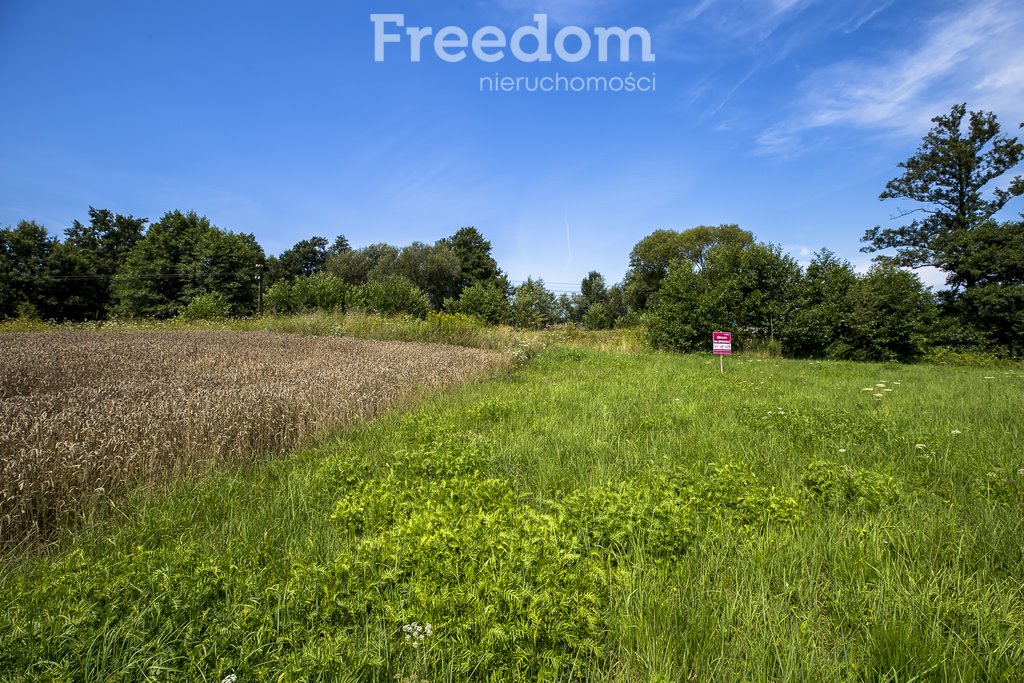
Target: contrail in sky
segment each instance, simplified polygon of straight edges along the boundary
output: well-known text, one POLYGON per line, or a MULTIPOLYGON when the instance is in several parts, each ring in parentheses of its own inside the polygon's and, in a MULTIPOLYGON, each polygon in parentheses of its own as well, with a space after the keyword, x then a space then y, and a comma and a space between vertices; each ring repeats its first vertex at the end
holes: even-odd
POLYGON ((564 200, 564 213, 566 232, 568 255, 567 265, 571 265, 572 256, 571 243, 571 239, 567 213, 567 200, 564 200))

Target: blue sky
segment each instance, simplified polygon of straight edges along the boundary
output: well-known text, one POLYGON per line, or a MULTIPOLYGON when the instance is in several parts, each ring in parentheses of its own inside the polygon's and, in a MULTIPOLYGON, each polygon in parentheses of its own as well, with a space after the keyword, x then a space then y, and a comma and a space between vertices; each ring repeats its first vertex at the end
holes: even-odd
MULTIPOLYGON (((155 219, 169 209, 195 209, 223 228, 253 233, 270 254, 312 235, 346 235, 353 244, 430 242, 473 224, 492 242, 495 256, 514 281, 533 275, 566 290, 595 268, 613 282, 623 278, 632 245, 655 229, 736 223, 806 262, 812 252, 825 246, 862 267, 871 259, 858 252, 863 231, 908 206, 877 197, 931 125, 929 119, 958 102, 996 113, 1008 133, 1024 118, 1024 3, 999 0, 972 2, 903 2, 896 0, 695 0, 663 2, 620 0, 502 0, 347 2, 90 1, 4 0, 0 4, 0 226, 35 219, 57 234, 93 206, 155 219), (563 27, 639 27, 649 31, 655 60, 598 60, 596 47, 583 62, 520 63, 508 51, 501 62, 440 60, 427 37, 420 63, 409 60, 409 40, 385 46, 384 61, 375 62, 373 14, 404 14, 405 26, 462 28, 470 36, 483 26, 498 26, 508 37, 542 13, 549 17, 549 50, 563 27), (515 77, 649 77, 657 80, 654 92, 481 92, 480 78, 497 75, 515 77)), ((1018 199, 1006 216, 1024 211, 1018 199)))

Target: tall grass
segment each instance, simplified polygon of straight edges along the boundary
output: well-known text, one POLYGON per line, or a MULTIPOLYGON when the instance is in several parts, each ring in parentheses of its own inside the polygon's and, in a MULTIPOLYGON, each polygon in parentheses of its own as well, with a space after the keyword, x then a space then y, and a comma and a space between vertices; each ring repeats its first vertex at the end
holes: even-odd
POLYGON ((222 471, 154 499, 141 495, 122 509, 123 523, 84 534, 60 555, 11 565, 0 576, 0 597, 13 628, 0 635, 0 676, 15 680, 219 680, 232 673, 240 680, 436 681, 1019 681, 1024 660, 1024 521, 1021 429, 1024 377, 1019 371, 728 358, 724 376, 710 358, 617 354, 551 347, 515 373, 431 398, 421 407, 345 431, 300 457, 235 474, 222 471), (413 623, 431 626, 431 636, 407 640, 413 623))
POLYGON ((77 323, 52 324, 33 319, 16 319, 0 321, 0 333, 73 331, 78 332, 102 331, 106 332, 171 331, 266 331, 315 336, 338 336, 364 339, 437 343, 510 352, 527 358, 540 348, 554 344, 566 346, 632 353, 649 350, 640 329, 589 331, 570 325, 559 325, 543 330, 526 330, 503 325, 487 326, 478 318, 461 314, 431 313, 424 319, 405 316, 385 316, 354 311, 346 313, 321 311, 291 315, 271 315, 261 318, 234 318, 214 320, 187 320, 180 318, 164 320, 135 319, 77 323))

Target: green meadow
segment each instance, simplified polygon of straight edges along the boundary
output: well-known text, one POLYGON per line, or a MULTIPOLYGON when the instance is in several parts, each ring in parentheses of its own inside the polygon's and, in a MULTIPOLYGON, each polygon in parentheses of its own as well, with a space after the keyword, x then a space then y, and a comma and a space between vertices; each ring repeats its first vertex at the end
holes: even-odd
POLYGON ((0 680, 91 681, 696 681, 1024 681, 1024 374, 1020 369, 793 361, 738 356, 726 359, 724 375, 710 356, 626 354, 553 346, 506 374, 427 399, 415 407, 351 428, 288 458, 245 468, 224 468, 198 479, 134 495, 90 512, 80 531, 43 554, 0 562, 0 680))

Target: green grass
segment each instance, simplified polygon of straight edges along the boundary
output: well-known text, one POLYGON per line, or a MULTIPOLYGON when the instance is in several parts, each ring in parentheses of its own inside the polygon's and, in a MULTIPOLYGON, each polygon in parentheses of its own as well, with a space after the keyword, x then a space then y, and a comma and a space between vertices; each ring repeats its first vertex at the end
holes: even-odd
POLYGON ((626 355, 554 346, 506 377, 430 399, 420 407, 341 433, 315 450, 250 470, 224 471, 160 494, 144 494, 95 516, 92 529, 43 558, 10 560, 0 572, 0 599, 9 628, 0 631, 0 680, 138 681, 145 680, 253 681, 532 680, 655 681, 1021 681, 1024 664, 1024 454, 1021 447, 1024 377, 1019 370, 829 363, 729 358, 724 376, 706 356, 626 355), (404 624, 433 626, 417 647, 405 639, 404 624))

